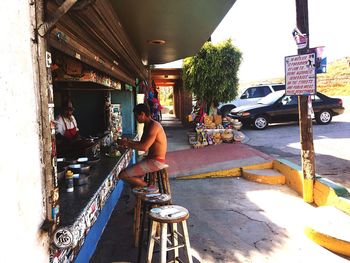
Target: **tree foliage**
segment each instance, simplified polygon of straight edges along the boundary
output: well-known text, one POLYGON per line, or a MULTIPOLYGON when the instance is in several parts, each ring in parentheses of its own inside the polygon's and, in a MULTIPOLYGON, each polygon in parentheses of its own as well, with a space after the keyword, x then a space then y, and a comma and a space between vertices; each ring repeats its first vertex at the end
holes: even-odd
POLYGON ((193 93, 196 98, 201 101, 206 101, 208 104, 214 101, 219 102, 225 102, 233 99, 237 96, 238 84, 239 80, 237 75, 242 58, 242 54, 239 49, 234 47, 230 39, 215 45, 207 41, 195 56, 184 59, 183 66, 183 79, 186 90, 193 93))

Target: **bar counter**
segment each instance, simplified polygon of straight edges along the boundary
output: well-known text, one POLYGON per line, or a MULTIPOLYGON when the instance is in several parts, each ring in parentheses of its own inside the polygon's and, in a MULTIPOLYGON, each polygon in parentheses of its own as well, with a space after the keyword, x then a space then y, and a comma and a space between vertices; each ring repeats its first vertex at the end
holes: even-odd
POLYGON ((117 201, 124 185, 123 181, 118 179, 118 175, 122 169, 126 168, 132 159, 133 155, 133 150, 129 149, 120 150, 122 156, 116 157, 112 157, 106 156, 105 152, 101 152, 100 157, 100 161, 92 166, 89 173, 90 176, 88 184, 80 186, 74 186, 74 191, 70 193, 67 192, 65 182, 59 182, 60 194, 59 200, 60 210, 60 222, 57 229, 54 233, 53 238, 53 242, 51 248, 51 255, 59 262, 71 261, 75 260, 85 241, 89 238, 88 235, 93 228, 95 223, 99 217, 100 213, 104 213, 103 209, 107 202, 108 210, 113 210, 110 204, 110 199, 117 201))
POLYGON ((74 192, 70 193, 66 193, 66 188, 64 180, 61 180, 60 185, 60 227, 71 226, 82 213, 88 204, 101 189, 100 188, 104 185, 104 181, 112 175, 117 176, 120 170, 120 165, 125 166, 125 162, 122 161, 124 160, 126 153, 125 149, 123 152, 121 151, 122 155, 118 157, 109 157, 102 153, 99 162, 91 167, 89 174, 89 181, 87 184, 79 186, 74 186, 74 192))

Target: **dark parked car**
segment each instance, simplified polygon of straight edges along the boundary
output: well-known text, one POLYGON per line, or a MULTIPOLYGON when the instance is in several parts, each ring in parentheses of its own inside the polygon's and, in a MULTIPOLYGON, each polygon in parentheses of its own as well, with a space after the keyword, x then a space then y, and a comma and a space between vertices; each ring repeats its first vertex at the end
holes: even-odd
MULTIPOLYGON (((277 123, 293 121, 297 121, 299 116, 298 111, 298 100, 297 96, 293 96, 285 95, 285 90, 272 93, 258 101, 257 104, 238 107, 232 110, 228 116, 235 119, 239 119, 244 125, 253 127, 259 130, 265 129, 269 123, 277 123)), ((337 98, 331 98, 318 92, 317 94, 311 96, 315 119, 318 124, 330 124, 332 117, 343 113, 344 111, 342 100, 337 98)))
POLYGON ((256 104, 260 99, 274 92, 281 90, 285 90, 285 85, 281 83, 277 83, 279 84, 261 84, 254 86, 252 86, 246 89, 245 90, 240 97, 236 99, 229 102, 223 103, 218 107, 218 108, 224 117, 225 116, 234 108, 246 105, 256 104))

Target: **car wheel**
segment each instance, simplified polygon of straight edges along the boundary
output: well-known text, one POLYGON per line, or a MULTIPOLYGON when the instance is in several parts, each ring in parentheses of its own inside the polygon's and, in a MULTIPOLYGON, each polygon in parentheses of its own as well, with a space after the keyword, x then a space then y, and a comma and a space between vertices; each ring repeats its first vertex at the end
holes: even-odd
POLYGON ((232 109, 236 108, 236 106, 234 105, 225 105, 227 106, 223 106, 220 110, 223 117, 227 116, 229 114, 232 109))
POLYGON ((253 127, 258 130, 262 130, 266 128, 268 125, 268 118, 267 120, 266 116, 261 115, 261 116, 256 117, 253 122, 253 127))
POLYGON ((329 124, 331 122, 332 118, 332 113, 328 110, 323 110, 319 112, 320 113, 315 114, 316 120, 317 123, 323 125, 329 124))

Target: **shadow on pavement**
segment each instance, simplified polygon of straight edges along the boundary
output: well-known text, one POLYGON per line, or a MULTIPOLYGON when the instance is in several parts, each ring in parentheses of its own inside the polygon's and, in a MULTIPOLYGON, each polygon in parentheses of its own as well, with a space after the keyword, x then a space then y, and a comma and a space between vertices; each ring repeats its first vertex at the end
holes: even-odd
MULTIPOLYGON (((170 180, 173 203, 186 207, 190 213, 188 221, 190 239, 193 252, 194 262, 205 262, 209 263, 228 262, 306 262, 311 260, 321 262, 346 262, 345 259, 319 246, 308 239, 303 232, 305 221, 314 207, 306 203, 294 192, 286 186, 274 185, 265 185, 247 181, 238 177, 229 178, 190 180, 170 180)), ((98 244, 97 248, 90 262, 94 263, 115 262, 136 262, 137 254, 137 249, 133 247, 133 217, 132 210, 134 203, 134 198, 128 186, 126 186, 117 204, 98 244)), ((163 122, 168 135, 169 149, 176 150, 187 145, 187 137, 183 137, 188 129, 181 129, 178 125, 168 126, 163 122)), ((146 251, 144 249, 142 262, 145 262, 146 251)), ((154 262, 156 262, 158 255, 154 255, 154 262)))

